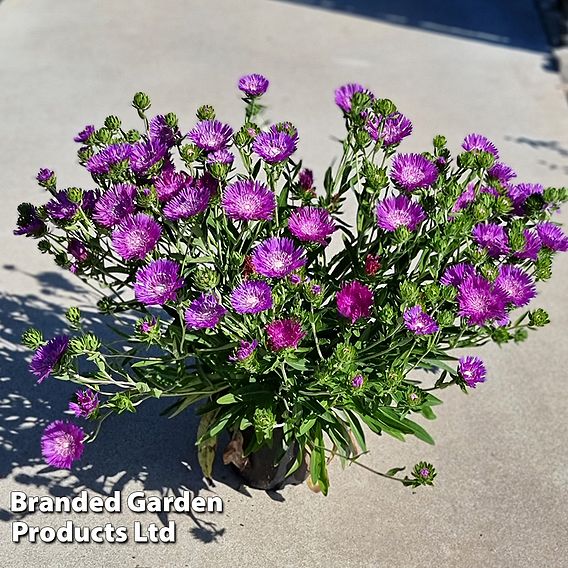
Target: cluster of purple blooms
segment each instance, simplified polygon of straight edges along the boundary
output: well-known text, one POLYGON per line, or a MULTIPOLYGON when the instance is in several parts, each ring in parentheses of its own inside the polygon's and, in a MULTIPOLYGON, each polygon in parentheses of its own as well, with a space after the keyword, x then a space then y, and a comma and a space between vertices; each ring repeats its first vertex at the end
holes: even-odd
MULTIPOLYGON (((83 212, 108 239, 120 262, 131 269, 134 298, 141 306, 178 309, 186 327, 194 333, 225 334, 238 346, 228 359, 236 364, 252 361, 259 348, 285 355, 296 350, 312 333, 306 312, 278 312, 279 291, 291 285, 308 291, 313 305, 332 312, 339 329, 363 330, 379 319, 383 306, 378 305, 380 274, 388 260, 370 252, 360 259, 361 270, 352 278, 330 283, 333 294, 311 278, 310 265, 320 255, 342 223, 321 202, 313 205, 314 179, 311 170, 297 170, 299 194, 309 199, 279 215, 278 194, 269 177, 294 155, 299 141, 296 129, 289 122, 276 123, 264 130, 250 128, 249 152, 265 165, 267 184, 249 174, 230 177, 226 183, 213 175, 215 164, 233 169, 235 134, 231 126, 215 119, 200 120, 185 136, 161 114, 150 120, 146 136, 136 143, 112 142, 89 157, 84 164, 95 180, 105 180, 119 170, 129 174, 118 182, 104 183, 105 191, 86 191, 73 201, 65 191, 55 191, 55 173, 42 168, 36 178, 43 187, 53 186, 52 199, 44 206, 48 219, 63 226, 83 212), (216 221, 239 234, 269 228, 262 238, 255 238, 241 271, 228 285, 194 289, 186 264, 170 258, 165 243, 173 231, 205 222, 212 211, 216 221), (189 173, 176 169, 172 155, 174 147, 185 140, 198 148, 202 166, 189 173), (254 322, 256 337, 235 337, 229 326, 234 321, 254 322), (145 207, 148 196, 154 197, 154 208, 145 207)), ((568 250, 568 237, 552 222, 542 220, 523 230, 524 248, 515 251, 507 224, 488 221, 474 224, 470 239, 472 248, 483 250, 498 267, 493 280, 471 262, 456 262, 445 267, 437 284, 455 288, 455 316, 462 319, 459 325, 494 328, 509 325, 509 311, 529 304, 536 294, 535 280, 526 268, 528 261, 536 261, 542 248, 555 252, 568 250)), ((443 187, 445 159, 417 153, 395 153, 388 175, 394 191, 372 201, 374 230, 385 243, 393 242, 391 233, 425 234, 432 226, 431 210, 422 197, 443 187)), ((512 183, 517 174, 499 159, 497 147, 486 137, 472 133, 463 140, 464 152, 491 154, 495 160, 482 183, 468 182, 451 207, 448 218, 451 224, 482 195, 497 199, 503 194, 510 199, 515 216, 524 216, 528 201, 545 193, 542 184, 512 183)), ((85 434, 82 428, 59 420, 46 428, 42 441, 43 454, 50 465, 67 468, 83 453, 85 434)), ((412 133, 412 122, 398 111, 383 115, 367 109, 363 114, 365 131, 376 144, 390 151, 412 133)), ((444 333, 444 324, 435 307, 419 300, 400 305, 400 328, 416 342, 444 333)), ((29 367, 40 383, 66 365, 71 338, 61 334, 39 346, 29 367)), ((486 368, 478 357, 461 357, 454 376, 471 388, 486 380, 486 368)), ((93 389, 78 391, 68 408, 77 418, 96 417, 101 401, 93 389)), ((354 82, 338 88, 334 100, 347 118, 357 109, 352 98, 358 93, 374 101, 373 93, 354 82)), ((260 74, 243 76, 237 85, 249 105, 268 90, 269 81, 260 74)), ((22 215, 16 234, 39 236, 48 228, 38 209, 30 206, 22 215)), ((87 243, 74 236, 67 241, 67 251, 74 260, 71 270, 88 263, 92 253, 87 243)), ((368 380, 358 371, 347 376, 352 389, 364 394, 368 380)), ((76 142, 89 146, 97 130, 90 124, 74 138, 76 142)), ((154 318, 142 321, 140 332, 150 334, 158 321, 154 318)))

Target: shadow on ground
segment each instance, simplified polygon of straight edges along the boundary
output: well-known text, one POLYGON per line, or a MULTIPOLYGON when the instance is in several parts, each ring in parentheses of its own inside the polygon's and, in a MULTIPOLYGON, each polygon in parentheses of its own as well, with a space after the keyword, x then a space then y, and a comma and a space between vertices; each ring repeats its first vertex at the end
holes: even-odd
MULTIPOLYGON (((159 414, 172 402, 164 400, 148 401, 134 414, 115 416, 106 421, 97 440, 86 448, 82 460, 68 473, 41 466, 40 438, 44 427, 53 420, 65 418, 68 401, 76 389, 74 385, 51 378, 38 385, 28 370, 30 352, 19 345, 21 334, 31 326, 41 329, 46 338, 67 331, 60 290, 69 293, 81 292, 55 271, 36 275, 41 287, 39 294, 12 295, 0 291, 0 450, 0 479, 10 476, 23 487, 40 488, 54 496, 74 495, 84 489, 102 494, 124 489, 132 481, 140 481, 145 491, 177 495, 183 490, 189 490, 194 496, 203 491, 214 490, 216 482, 228 485, 247 495, 236 476, 221 464, 216 464, 217 477, 210 485, 203 479, 198 465, 194 443, 196 437, 197 417, 191 410, 169 420, 159 414)), ((225 529, 190 515, 195 523, 192 533, 194 537, 205 542, 212 542, 223 535, 225 529)), ((99 315, 81 308, 89 327, 99 334, 106 328, 99 315)), ((0 509, 0 520, 10 520, 11 512, 0 509)), ((163 523, 167 523, 167 513, 157 515, 163 523)))
POLYGON ((549 50, 534 0, 431 0, 427 2, 420 0, 278 0, 292 3, 339 11, 359 16, 380 20, 390 24, 418 28, 422 30, 538 52, 545 52, 549 50))

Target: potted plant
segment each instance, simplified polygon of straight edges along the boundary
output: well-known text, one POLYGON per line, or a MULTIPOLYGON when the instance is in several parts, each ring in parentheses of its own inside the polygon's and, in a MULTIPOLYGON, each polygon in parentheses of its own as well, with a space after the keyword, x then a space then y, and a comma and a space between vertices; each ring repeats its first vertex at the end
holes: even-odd
MULTIPOLYGON (((261 101, 269 81, 257 74, 242 77, 238 83, 245 105, 245 123, 238 131, 218 120, 212 106, 197 109, 197 123, 188 131, 182 130, 174 113, 149 117, 150 99, 139 92, 132 101, 144 127, 127 130, 117 116, 109 116, 100 128, 90 125, 77 135, 79 163, 89 171, 97 189, 59 188, 54 171, 41 169, 36 180, 51 195, 44 205, 21 204, 16 233, 37 239, 38 248, 100 293, 97 309, 110 316, 117 340, 102 339, 86 327, 76 306, 67 311, 70 333, 46 339, 35 328, 25 333, 23 343, 36 351, 29 367, 40 383, 51 376, 81 385, 68 408, 96 426, 90 434, 74 423, 58 420, 45 429, 41 447, 48 464, 67 468, 82 455, 85 443, 94 440, 103 421, 113 413, 132 412, 148 398, 171 397, 170 417, 197 404, 201 417, 196 442, 204 475, 210 476, 219 435, 231 433, 223 454, 253 487, 275 488, 286 480, 301 481, 309 474, 311 487, 328 493, 327 465, 332 456, 350 464, 366 451, 365 428, 403 440, 408 434, 432 444, 432 438, 416 418, 435 419, 434 407, 442 402, 433 393, 453 385, 467 391, 486 380, 486 366, 472 353, 457 359, 453 352, 492 342, 523 342, 529 330, 545 325, 549 316, 541 309, 520 312, 536 294, 535 281, 549 279, 554 253, 568 249, 568 238, 550 218, 568 192, 534 183, 519 183, 490 140, 478 134, 467 135, 454 160, 443 136, 435 136, 432 148, 420 154, 398 152, 399 143, 412 132, 412 124, 390 100, 378 98, 357 83, 338 88, 334 98, 344 117, 346 130, 340 162, 329 168, 317 188, 311 171, 295 158, 299 135, 291 122, 260 124, 261 101), (353 227, 341 213, 347 197, 357 201, 353 227), (418 368, 437 372, 428 384, 414 376, 418 368)), ((431 484, 436 470, 423 461, 402 478, 395 469, 383 474, 411 486, 431 484)))

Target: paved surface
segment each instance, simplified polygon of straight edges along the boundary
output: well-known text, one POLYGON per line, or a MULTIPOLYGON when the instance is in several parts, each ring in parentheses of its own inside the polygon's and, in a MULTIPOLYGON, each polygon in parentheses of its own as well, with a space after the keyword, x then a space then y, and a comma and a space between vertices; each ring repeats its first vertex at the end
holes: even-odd
MULTIPOLYGON (((41 198, 32 178, 39 166, 54 167, 63 185, 87 184, 87 178, 74 164, 72 135, 87 121, 99 122, 110 112, 136 123, 128 103, 133 92, 143 89, 151 94, 157 112, 177 111, 187 128, 198 104, 213 103, 222 118, 237 123, 242 109, 233 85, 240 73, 262 71, 273 81, 268 101, 272 118, 293 120, 301 134, 300 153, 320 176, 338 149, 330 136, 341 134, 341 119, 332 102, 332 88, 350 80, 362 81, 380 95, 392 98, 415 122, 415 134, 404 146, 408 151, 425 148, 434 133, 445 133, 456 149, 465 133, 479 130, 492 138, 523 179, 553 185, 568 183, 568 111, 557 76, 548 71, 543 37, 531 0, 502 0, 501 20, 479 18, 469 27, 444 20, 444 3, 438 1, 426 27, 414 15, 421 2, 398 3, 396 18, 350 9, 346 3, 330 3, 331 8, 273 1, 184 1, 4 0, 0 5, 1 146, 0 397, 0 568, 48 568, 119 566, 128 567, 372 567, 565 567, 568 550, 568 426, 565 418, 568 341, 568 258, 558 258, 553 282, 544 287, 539 302, 551 310, 554 322, 521 347, 487 348, 484 354, 490 371, 490 381, 467 397, 456 391, 447 393, 437 421, 431 425, 437 447, 374 438, 365 464, 381 470, 426 459, 440 468, 438 486, 414 493, 355 466, 343 472, 334 464, 330 497, 315 496, 305 487, 287 488, 279 494, 239 491, 235 479, 219 467, 215 488, 206 488, 196 472, 191 436, 196 424, 191 414, 170 422, 159 417, 160 403, 149 407, 132 419, 116 418, 96 447, 90 447, 81 469, 70 475, 49 472, 38 460, 41 427, 61 415, 69 389, 55 382, 35 387, 14 341, 29 321, 53 332, 61 325, 59 306, 88 299, 25 240, 11 237, 17 203, 41 198), (178 542, 174 545, 10 545, 8 495, 15 488, 34 494, 67 495, 84 488, 92 493, 145 488, 154 495, 186 488, 202 495, 219 494, 226 500, 224 515, 169 515, 177 524, 178 542), (513 39, 495 42, 489 35, 513 39)), ((70 517, 80 525, 93 526, 109 521, 119 525, 167 521, 164 515, 30 515, 29 524, 58 526, 70 517)), ((466 4, 491 13, 495 3, 488 0, 466 4)))

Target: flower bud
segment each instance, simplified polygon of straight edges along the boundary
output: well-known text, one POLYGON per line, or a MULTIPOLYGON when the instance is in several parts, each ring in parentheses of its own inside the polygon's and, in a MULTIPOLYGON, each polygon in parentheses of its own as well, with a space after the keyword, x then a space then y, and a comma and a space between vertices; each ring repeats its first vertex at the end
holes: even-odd
POLYGON ((481 274, 488 280, 492 282, 498 277, 499 273, 499 269, 495 266, 491 264, 485 264, 481 266, 481 274))
POLYGON ((260 443, 265 440, 270 440, 272 437, 273 429, 276 424, 276 420, 273 411, 269 408, 256 408, 253 419, 253 423, 255 430, 257 441, 260 443))
POLYGON ((108 144, 111 142, 112 138, 112 132, 108 129, 103 127, 95 132, 95 138, 100 142, 103 144, 108 144))
POLYGON ((418 462, 414 467, 412 473, 414 479, 405 478, 405 485, 409 485, 415 487, 423 485, 433 485, 433 481, 437 474, 435 469, 432 464, 425 462, 418 462))
POLYGON ((26 347, 33 350, 37 350, 41 346, 43 345, 44 341, 42 333, 38 330, 34 328, 30 328, 22 334, 21 343, 26 347))
POLYGON ((475 155, 471 152, 465 152, 457 155, 457 163, 460 168, 471 169, 476 165, 475 155))
POLYGON ((445 147, 447 143, 447 140, 445 136, 440 135, 436 135, 433 140, 433 144, 436 149, 441 149, 445 147))
MULTIPOLYGON (((456 317, 455 313, 449 310, 443 310, 439 312, 437 319, 438 323, 443 327, 449 327, 453 326, 455 321, 456 317)), ((455 288, 451 287, 444 287, 454 291, 454 293, 456 292, 455 288)))
POLYGON ((486 170, 490 168, 494 165, 495 159, 494 155, 488 152, 478 151, 476 154, 476 162, 478 166, 486 170))
POLYGON ((87 334, 80 336, 72 338, 69 343, 69 348, 70 352, 77 355, 86 354, 90 354, 99 351, 101 344, 100 340, 92 333, 87 333, 87 334))
POLYGON ((79 188, 74 187, 67 189, 67 198, 73 203, 80 203, 82 199, 83 195, 83 190, 79 188))
POLYGON ((210 105, 201 105, 197 110, 196 115, 199 120, 215 120, 216 114, 214 108, 210 105))
POLYGON ((186 144, 180 147, 180 156, 183 161, 188 165, 195 161, 200 155, 200 151, 198 147, 194 145, 186 144))
POLYGON ((205 267, 200 267, 196 272, 194 276, 194 283, 197 288, 201 290, 206 291, 210 290, 216 287, 220 281, 220 277, 218 273, 213 269, 205 267))
POLYGON ((355 135, 355 140, 358 147, 362 149, 364 148, 370 143, 371 139, 370 134, 365 130, 358 130, 355 135))
POLYGON ((49 241, 44 239, 43 239, 38 242, 38 250, 42 253, 46 253, 50 251, 51 249, 51 245, 49 241))
POLYGON ((65 315, 66 318, 71 325, 72 328, 77 328, 80 326, 81 314, 79 307, 71 306, 67 311, 65 315))
POLYGON ((386 99, 379 99, 373 103, 373 107, 377 113, 383 116, 383 117, 387 117, 395 113, 397 109, 396 105, 390 100, 385 98, 386 99))
POLYGON ((514 332, 513 337, 513 339, 517 344, 526 340, 528 336, 528 333, 526 329, 519 329, 514 332))
POLYGON ((150 98, 146 94, 142 92, 137 92, 134 96, 132 103, 132 106, 140 112, 144 112, 150 108, 151 104, 150 98))
POLYGON ((379 319, 384 323, 388 325, 392 324, 396 318, 396 314, 394 308, 389 304, 384 304, 379 312, 379 319))
POLYGON ((535 310, 530 312, 529 313, 529 325, 532 327, 543 327, 549 323, 550 323, 549 314, 543 309, 539 308, 535 310))
POLYGON ((174 130, 174 131, 178 129, 178 118, 176 114, 170 112, 165 115, 165 121, 167 126, 174 130))
POLYGON ((130 129, 126 134, 126 138, 127 142, 131 143, 135 143, 140 140, 141 136, 140 132, 134 129, 130 129))
POLYGON ((112 115, 110 116, 109 116, 105 119, 104 124, 107 129, 111 131, 116 131, 120 129, 121 125, 121 120, 116 116, 112 115))

